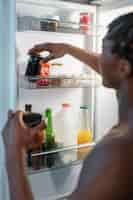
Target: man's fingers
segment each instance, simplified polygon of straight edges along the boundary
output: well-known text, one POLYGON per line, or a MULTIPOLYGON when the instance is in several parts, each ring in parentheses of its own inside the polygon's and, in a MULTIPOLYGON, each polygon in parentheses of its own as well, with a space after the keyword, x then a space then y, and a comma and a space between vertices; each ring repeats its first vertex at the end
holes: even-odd
POLYGON ((44 58, 43 57, 43 62, 47 62, 53 59, 55 59, 55 56, 51 53, 50 55, 44 58))
POLYGON ((30 49, 28 53, 30 54, 34 54, 39 53, 45 50, 46 49, 42 46, 44 45, 37 45, 35 46, 31 49, 30 49))
POLYGON ((28 51, 28 54, 32 55, 35 54, 45 51, 47 51, 51 52, 51 48, 49 43, 44 43, 46 44, 40 44, 33 46, 33 48, 28 51))
POLYGON ((16 115, 16 119, 17 119, 21 127, 28 130, 28 131, 32 131, 37 132, 42 130, 46 128, 46 124, 44 120, 42 120, 40 124, 32 128, 29 128, 24 122, 23 117, 25 113, 21 111, 17 111, 15 115, 16 115))
POLYGON ((38 44, 33 47, 33 49, 40 51, 51 51, 52 48, 51 47, 50 43, 44 43, 42 44, 38 44))
POLYGON ((16 114, 16 119, 17 119, 19 124, 21 127, 21 128, 25 129, 29 129, 28 128, 25 124, 23 120, 24 112, 20 111, 17 111, 16 114))
POLYGON ((28 53, 30 55, 35 55, 43 51, 42 47, 41 49, 39 48, 40 49, 36 48, 33 48, 29 50, 28 53))

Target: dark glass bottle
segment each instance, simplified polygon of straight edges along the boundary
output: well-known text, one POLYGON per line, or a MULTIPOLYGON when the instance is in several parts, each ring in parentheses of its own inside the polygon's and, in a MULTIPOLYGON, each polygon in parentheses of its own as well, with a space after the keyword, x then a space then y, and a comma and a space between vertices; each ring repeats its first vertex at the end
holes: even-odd
POLYGON ((42 59, 42 57, 38 55, 30 55, 30 57, 28 61, 27 68, 25 74, 25 76, 35 76, 40 75, 41 65, 40 67, 40 62, 42 59))
MULTIPOLYGON (((32 150, 28 150, 27 155, 27 161, 28 167, 32 167, 32 150)), ((32 105, 30 104, 25 104, 25 112, 27 113, 31 113, 32 111, 32 105)))

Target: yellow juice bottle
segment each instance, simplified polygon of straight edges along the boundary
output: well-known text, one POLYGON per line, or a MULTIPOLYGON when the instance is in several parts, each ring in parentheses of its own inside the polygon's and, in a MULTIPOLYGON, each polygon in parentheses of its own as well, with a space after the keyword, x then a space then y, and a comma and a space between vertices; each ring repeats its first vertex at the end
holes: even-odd
POLYGON ((78 142, 77 140, 78 145, 88 143, 92 143, 93 141, 93 135, 91 130, 80 130, 78 133, 78 140, 77 138, 78 142))
MULTIPOLYGON (((90 143, 94 142, 93 141, 93 132, 91 130, 90 125, 89 110, 89 106, 85 105, 80 107, 79 120, 79 127, 77 139, 77 144, 80 145, 90 143)), ((92 148, 90 147, 86 147, 80 148, 79 146, 78 151, 78 157, 79 159, 83 159, 92 148)))

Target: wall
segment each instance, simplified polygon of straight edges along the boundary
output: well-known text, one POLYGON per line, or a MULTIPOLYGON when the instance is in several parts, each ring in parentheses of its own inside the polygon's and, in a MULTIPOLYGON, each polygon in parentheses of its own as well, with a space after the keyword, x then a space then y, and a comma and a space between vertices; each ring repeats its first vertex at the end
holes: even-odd
MULTIPOLYGON (((107 134, 112 127, 118 122, 118 104, 116 96, 116 91, 112 89, 108 89, 102 86, 98 88, 97 87, 96 96, 96 131, 97 139, 100 140, 103 136, 107 134)), ((101 34, 99 38, 98 39, 98 52, 100 52, 101 54, 102 48, 102 40, 107 31, 107 27, 110 22, 115 18, 120 15, 131 10, 131 8, 125 8, 121 9, 117 9, 104 12, 101 11, 100 14, 99 18, 100 32, 101 34)))
POLYGON ((108 134, 109 130, 115 125, 117 124, 118 120, 118 105, 116 97, 116 94, 114 90, 106 88, 102 86, 99 88, 97 88, 96 95, 96 132, 97 140, 100 140, 104 135, 108 134))
POLYGON ((131 7, 132 7, 133 3, 133 1, 131 0, 123 0, 119 1, 113 0, 103 0, 102 3, 102 7, 104 8, 102 8, 104 11, 109 10, 120 9, 124 9, 129 7, 129 11, 131 7))
MULTIPOLYGON (((97 101, 96 106, 96 132, 97 138, 98 140, 102 138, 104 135, 108 133, 108 132, 111 128, 113 126, 118 122, 118 105, 116 97, 116 92, 113 90, 102 87, 100 88, 98 88, 96 94, 97 101)), ((99 24, 101 28, 101 30, 100 32, 102 33, 98 40, 99 45, 98 46, 98 51, 101 52, 102 48, 102 39, 106 33, 108 24, 114 19, 119 16, 126 13, 131 12, 133 11, 133 6, 127 6, 131 4, 131 1, 122 1, 117 3, 119 4, 118 8, 117 9, 117 4, 113 3, 109 6, 109 3, 107 9, 105 6, 105 11, 101 10, 99 18, 99 24), (120 9, 120 4, 123 7, 121 8, 120 9), (124 7, 122 5, 128 5, 124 7), (115 4, 115 9, 114 7, 115 4)))

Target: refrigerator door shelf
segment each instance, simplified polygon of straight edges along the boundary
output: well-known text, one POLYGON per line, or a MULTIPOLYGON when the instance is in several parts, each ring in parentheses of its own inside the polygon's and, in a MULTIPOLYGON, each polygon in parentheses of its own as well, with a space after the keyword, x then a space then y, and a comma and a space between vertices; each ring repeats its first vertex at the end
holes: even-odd
POLYGON ((49 78, 44 78, 37 76, 32 76, 28 77, 22 76, 20 78, 20 87, 24 89, 39 89, 56 88, 78 88, 95 87, 99 87, 101 84, 101 80, 94 78, 90 75, 86 76, 87 75, 83 75, 79 76, 53 76, 49 78))
POLYGON ((34 174, 44 172, 53 169, 61 168, 67 166, 83 161, 88 154, 90 154, 95 145, 95 142, 91 143, 88 143, 79 145, 75 145, 60 147, 54 148, 48 151, 44 151, 40 153, 32 153, 31 165, 28 169, 28 173, 30 174, 34 174), (38 166, 35 170, 34 165, 34 160, 35 158, 37 163, 38 161, 38 166))

